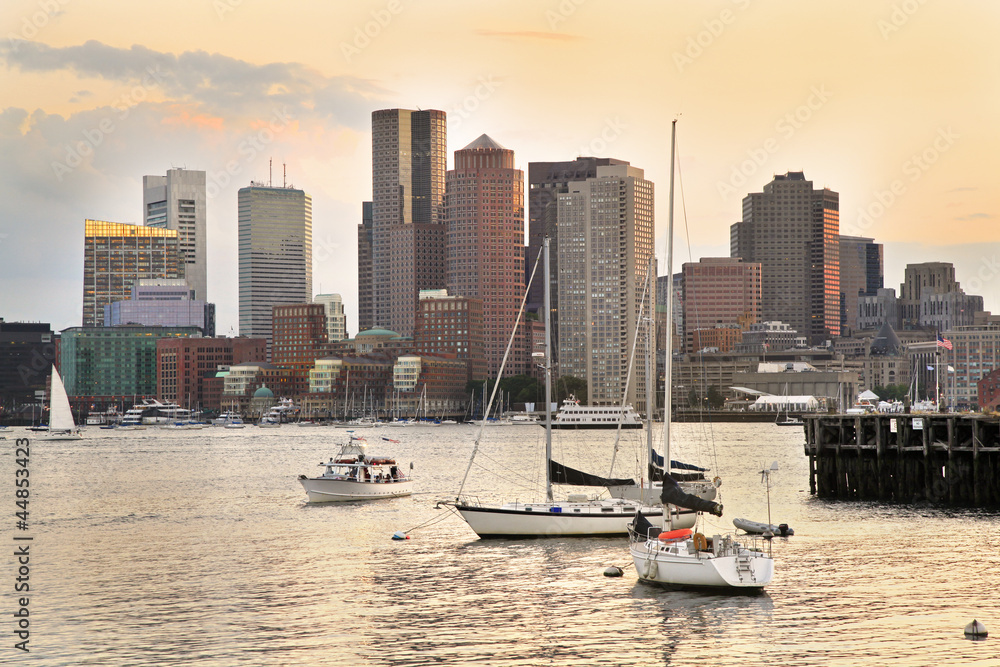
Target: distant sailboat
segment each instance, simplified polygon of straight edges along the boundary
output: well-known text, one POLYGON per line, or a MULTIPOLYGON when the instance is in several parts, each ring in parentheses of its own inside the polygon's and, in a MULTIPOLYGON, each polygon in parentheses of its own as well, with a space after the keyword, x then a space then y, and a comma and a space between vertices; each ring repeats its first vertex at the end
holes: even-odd
POLYGON ((51 381, 49 425, 49 432, 40 439, 51 441, 81 440, 82 436, 77 428, 73 418, 71 408, 65 388, 57 369, 53 365, 51 375, 51 381))

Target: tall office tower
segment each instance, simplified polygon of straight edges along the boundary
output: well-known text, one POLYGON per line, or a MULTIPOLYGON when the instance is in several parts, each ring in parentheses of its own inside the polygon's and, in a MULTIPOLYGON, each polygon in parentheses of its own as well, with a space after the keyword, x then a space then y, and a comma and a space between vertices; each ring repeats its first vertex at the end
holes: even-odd
POLYGON ((312 220, 311 197, 303 191, 292 187, 274 187, 252 182, 249 187, 241 188, 238 193, 239 281, 239 322, 241 335, 267 339, 269 358, 271 353, 272 331, 272 308, 277 305, 310 303, 312 295, 312 220))
POLYGON ((928 327, 941 331, 945 331, 955 326, 968 326, 974 323, 976 312, 983 312, 983 300, 981 296, 967 295, 955 278, 955 269, 952 263, 930 262, 917 264, 908 264, 904 270, 904 281, 901 285, 898 303, 899 314, 903 328, 928 327))
POLYGON ((839 194, 828 189, 815 190, 802 172, 789 172, 784 175, 777 175, 760 193, 749 193, 742 202, 742 221, 731 225, 731 257, 741 257, 744 262, 756 262, 762 265, 762 320, 787 322, 813 345, 840 334, 839 235, 839 194))
POLYGON ((644 171, 626 164, 597 166, 595 177, 568 183, 568 192, 558 195, 559 272, 558 277, 559 313, 558 352, 559 373, 587 380, 589 400, 592 405, 617 405, 624 399, 642 409, 645 403, 647 332, 641 330, 629 382, 629 361, 642 307, 643 320, 652 316, 650 304, 655 304, 651 294, 642 305, 645 288, 654 248, 653 183, 644 179, 644 171))
POLYGON ((206 236, 206 172, 181 169, 169 169, 165 176, 143 176, 143 222, 147 226, 178 231, 180 250, 184 258, 185 276, 195 293, 195 299, 207 301, 206 236))
POLYGON ((858 319, 859 297, 872 297, 877 295, 879 289, 883 288, 883 246, 874 242, 872 238, 846 236, 840 235, 839 241, 840 288, 841 294, 841 333, 846 336, 858 328, 858 319))
POLYGON ((102 326, 104 322, 104 306, 114 302, 129 299, 133 285, 141 279, 168 279, 185 278, 185 265, 180 256, 177 231, 128 224, 91 220, 85 220, 83 310, 83 327, 102 326))
MULTIPOLYGON (((449 293, 481 300, 484 314, 484 340, 488 372, 492 376, 498 375, 524 293, 524 193, 523 172, 514 167, 514 151, 505 148, 484 134, 464 148, 455 152, 455 169, 446 172, 445 218, 447 222, 447 284, 449 293)), ((526 338, 523 328, 515 338, 515 345, 504 369, 504 375, 529 374, 530 355, 526 353, 526 338)))
MULTIPOLYGON (((682 267, 683 277, 683 315, 685 351, 694 352, 705 347, 705 341, 709 340, 708 330, 723 329, 735 330, 732 340, 739 342, 738 332, 748 329, 750 325, 760 321, 761 285, 761 265, 757 263, 747 263, 738 258, 704 258, 696 263, 684 263, 682 267)), ((728 352, 731 345, 715 345, 722 352, 728 352)), ((718 340, 730 341, 728 336, 719 335, 718 340)))
POLYGON ((346 325, 346 317, 343 302, 340 294, 322 294, 316 295, 313 299, 313 303, 323 305, 325 315, 327 338, 328 342, 336 342, 347 338, 346 325))
POLYGON ((371 326, 391 329, 406 337, 412 334, 419 290, 445 287, 444 223, 441 214, 445 185, 446 153, 446 113, 438 110, 419 111, 389 109, 372 112, 373 201, 372 206, 372 292, 369 298, 372 312, 371 326))
MULTIPOLYGON (((609 158, 580 157, 573 161, 528 163, 528 246, 526 256, 525 279, 526 283, 547 235, 550 239, 551 303, 553 314, 553 341, 557 339, 558 323, 558 248, 557 225, 558 195, 568 192, 569 183, 597 177, 597 166, 628 165, 625 161, 609 158)), ((538 278, 529 286, 528 311, 537 312, 543 304, 544 283, 538 278)))
POLYGON ((362 222, 358 228, 358 323, 359 331, 364 331, 374 327, 374 313, 373 308, 374 290, 372 256, 373 202, 362 202, 362 222))

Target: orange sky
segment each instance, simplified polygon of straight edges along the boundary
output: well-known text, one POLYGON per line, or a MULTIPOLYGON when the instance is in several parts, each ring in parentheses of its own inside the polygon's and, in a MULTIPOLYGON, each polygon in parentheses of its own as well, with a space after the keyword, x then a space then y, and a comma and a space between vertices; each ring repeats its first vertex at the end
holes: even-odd
POLYGON ((448 155, 484 132, 514 151, 520 169, 531 161, 570 159, 584 152, 629 160, 657 184, 658 248, 665 228, 670 119, 677 115, 688 238, 680 225, 678 260, 710 255, 728 255, 728 226, 739 218, 742 195, 760 189, 774 174, 801 169, 812 182, 840 192, 842 233, 866 235, 886 244, 886 287, 897 287, 909 261, 953 261, 963 287, 985 297, 988 309, 1000 310, 1000 268, 992 269, 1000 241, 998 197, 993 192, 998 139, 1000 49, 992 48, 1000 18, 1000 3, 919 1, 782 3, 745 0, 706 2, 413 2, 261 2, 257 0, 181 0, 170 3, 56 0, 49 2, 8 0, 0 6, 0 142, 8 193, 0 192, 0 266, 16 266, 26 288, 0 300, 0 318, 50 321, 59 328, 78 324, 82 269, 82 219, 89 217, 134 223, 140 216, 142 175, 184 165, 224 177, 227 163, 240 168, 209 202, 209 297, 219 305, 220 333, 236 322, 235 192, 251 178, 266 179, 268 158, 287 163, 290 180, 314 196, 315 291, 342 293, 356 332, 355 227, 360 219, 360 202, 371 197, 369 113, 382 107, 437 108, 449 112, 448 155), (259 151, 246 144, 282 110, 291 116, 259 151), (66 174, 51 166, 67 161, 67 147, 98 139, 91 152, 66 174), (58 257, 56 275, 30 275, 45 257, 58 257))

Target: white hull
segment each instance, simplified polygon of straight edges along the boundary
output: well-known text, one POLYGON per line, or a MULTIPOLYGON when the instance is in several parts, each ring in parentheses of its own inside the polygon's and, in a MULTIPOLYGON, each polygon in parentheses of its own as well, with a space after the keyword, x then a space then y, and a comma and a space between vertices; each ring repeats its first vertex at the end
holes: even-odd
POLYGON ((630 550, 638 575, 642 581, 674 587, 704 588, 734 592, 760 592, 773 578, 773 559, 764 553, 745 546, 728 537, 714 536, 707 549, 699 550, 694 547, 694 541, 690 539, 673 542, 663 542, 657 539, 633 541, 630 550))
POLYGON ((275 423, 261 422, 256 425, 260 428, 280 428, 280 423, 275 423))
POLYGON ((369 500, 409 496, 413 491, 413 481, 409 480, 390 482, 361 482, 353 480, 346 480, 315 478, 301 478, 300 480, 307 494, 308 502, 339 502, 369 500))
MULTIPOLYGON (((537 503, 531 504, 513 503, 498 507, 487 507, 475 505, 455 504, 456 509, 479 537, 539 537, 625 535, 634 517, 636 505, 614 501, 598 501, 575 503, 537 503), (559 508, 560 512, 552 512, 551 508, 559 508)), ((641 513, 651 520, 659 520, 662 516, 662 507, 647 507, 641 507, 641 513)), ((695 518, 693 512, 691 516, 693 526, 695 518)))
POLYGON ((82 434, 74 432, 68 433, 49 432, 49 433, 38 437, 37 439, 43 441, 70 441, 81 440, 83 439, 82 434))

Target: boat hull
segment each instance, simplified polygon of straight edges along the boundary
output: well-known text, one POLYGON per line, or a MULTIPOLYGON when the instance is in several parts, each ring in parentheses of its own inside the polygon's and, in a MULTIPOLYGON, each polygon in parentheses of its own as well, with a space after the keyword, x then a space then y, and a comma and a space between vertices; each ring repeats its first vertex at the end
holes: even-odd
POLYGON ((316 478, 300 478, 310 503, 363 501, 408 496, 413 493, 413 480, 407 480, 388 482, 360 482, 355 480, 316 478))
POLYGON ((773 559, 760 552, 739 548, 717 555, 710 550, 698 551, 692 548, 690 540, 676 545, 665 544, 657 540, 649 540, 641 542, 633 542, 630 551, 640 580, 668 587, 709 589, 721 592, 759 593, 773 579, 773 559))
MULTIPOLYGON (((475 532, 482 538, 521 538, 575 536, 609 536, 626 535, 635 515, 635 505, 604 503, 596 506, 586 503, 510 504, 499 507, 489 507, 456 503, 456 509, 475 532), (554 507, 560 508, 558 512, 550 511, 554 507)), ((644 507, 641 511, 649 520, 659 520, 662 516, 662 507, 644 507)))
POLYGON ((82 434, 78 433, 55 433, 51 432, 37 438, 38 440, 45 441, 73 441, 82 440, 83 438, 82 434))

